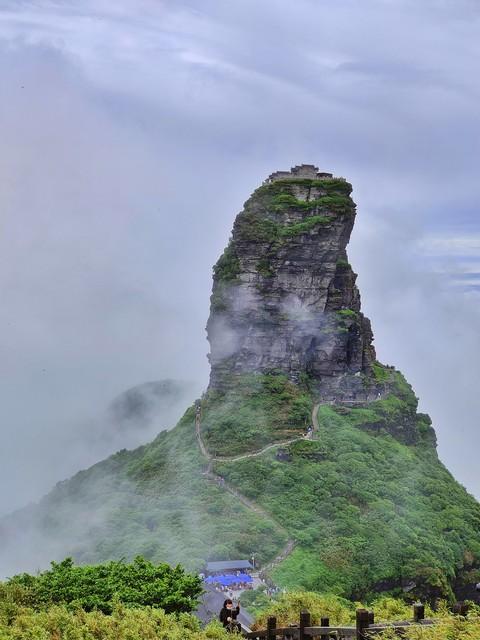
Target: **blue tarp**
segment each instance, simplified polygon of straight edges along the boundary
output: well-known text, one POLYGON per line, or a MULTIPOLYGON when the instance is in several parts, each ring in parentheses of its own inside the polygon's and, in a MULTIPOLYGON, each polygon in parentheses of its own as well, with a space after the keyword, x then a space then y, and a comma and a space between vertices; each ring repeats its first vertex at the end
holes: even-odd
POLYGON ((206 584, 212 584, 216 583, 225 586, 229 586, 233 584, 240 583, 248 583, 253 582, 253 578, 250 575, 242 573, 238 575, 232 574, 223 574, 214 576, 210 576, 205 579, 206 584))

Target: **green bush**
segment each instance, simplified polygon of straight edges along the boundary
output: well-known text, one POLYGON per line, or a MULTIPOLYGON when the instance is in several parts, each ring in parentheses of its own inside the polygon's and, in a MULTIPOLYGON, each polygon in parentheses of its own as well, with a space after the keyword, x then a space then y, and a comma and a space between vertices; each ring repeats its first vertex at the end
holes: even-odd
MULTIPOLYGON (((268 616, 276 616, 278 626, 286 626, 290 624, 298 624, 301 610, 310 611, 312 625, 320 625, 321 618, 325 617, 329 618, 330 626, 355 626, 355 609, 367 606, 374 614, 376 622, 412 621, 412 606, 399 599, 384 597, 375 599, 366 605, 359 602, 355 603, 332 595, 301 591, 286 593, 271 601, 263 607, 254 624, 254 630, 265 629, 268 616)), ((412 626, 401 635, 407 640, 478 640, 480 636, 480 608, 472 606, 466 617, 454 616, 443 602, 437 611, 433 611, 427 606, 425 612, 426 617, 434 620, 436 624, 429 626, 412 626)), ((399 637, 393 628, 375 636, 381 640, 394 640, 399 637)))
POLYGON ((322 617, 329 617, 331 625, 351 625, 355 619, 355 605, 349 601, 334 595, 316 593, 304 591, 293 591, 281 595, 275 599, 265 608, 261 612, 255 621, 254 630, 266 628, 268 616, 276 616, 278 627, 298 623, 300 611, 305 610, 310 611, 312 625, 319 625, 322 617))
POLYGON ((378 382, 382 383, 390 381, 392 377, 392 370, 389 368, 376 361, 377 362, 373 362, 371 366, 374 378, 378 382))
POLYGON ((320 215, 315 215, 305 219, 305 220, 301 222, 280 227, 279 232, 279 236, 282 238, 291 238, 308 232, 319 225, 328 224, 331 220, 330 216, 320 215))
POLYGON ((170 615, 159 609, 148 607, 132 609, 120 605, 116 605, 111 615, 107 615, 98 610, 89 612, 77 608, 74 612, 62 605, 53 605, 39 612, 29 608, 19 608, 12 619, 7 621, 0 615, 0 640, 161 640, 227 640, 228 636, 217 622, 212 623, 202 630, 197 619, 188 614, 170 615))
POLYGON ((187 574, 182 567, 178 566, 173 568, 166 564, 155 565, 139 556, 131 563, 117 561, 91 566, 77 566, 70 557, 59 563, 52 562, 50 570, 44 571, 35 576, 24 573, 10 579, 6 585, 24 587, 37 605, 45 607, 54 604, 64 604, 82 608, 86 611, 97 609, 105 613, 111 613, 116 600, 130 606, 149 606, 161 608, 168 613, 191 612, 196 606, 202 590, 201 580, 196 576, 187 574))
POLYGON ((354 319, 358 316, 358 312, 354 310, 350 309, 342 309, 336 312, 338 316, 339 317, 343 319, 354 319))
POLYGON ((286 180, 267 184, 259 188, 245 204, 242 214, 236 218, 234 229, 234 237, 241 241, 276 244, 277 249, 285 242, 292 238, 310 231, 320 225, 327 224, 334 220, 337 215, 350 215, 354 213, 356 207, 350 197, 351 185, 341 180, 333 181, 286 180), (296 185, 321 188, 324 194, 310 200, 299 200, 291 188, 296 185), (300 212, 304 220, 294 223, 286 223, 281 214, 288 211, 300 212))
POLYGON ((262 584, 262 588, 252 589, 241 594, 241 606, 245 609, 254 617, 261 614, 271 603, 271 598, 265 594, 265 588, 262 584))
POLYGON ((235 280, 238 276, 240 272, 240 264, 238 258, 235 254, 233 243, 231 241, 213 267, 214 275, 216 280, 224 280, 226 281, 235 280))

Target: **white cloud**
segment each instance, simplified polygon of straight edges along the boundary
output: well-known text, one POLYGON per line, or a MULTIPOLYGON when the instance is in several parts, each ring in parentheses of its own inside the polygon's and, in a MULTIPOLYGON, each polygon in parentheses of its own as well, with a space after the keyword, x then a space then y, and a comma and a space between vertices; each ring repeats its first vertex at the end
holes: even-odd
POLYGON ((461 256, 471 257, 476 255, 480 258, 480 232, 474 232, 469 234, 459 235, 444 234, 438 235, 430 235, 422 239, 419 243, 419 250, 428 255, 437 256, 461 256))

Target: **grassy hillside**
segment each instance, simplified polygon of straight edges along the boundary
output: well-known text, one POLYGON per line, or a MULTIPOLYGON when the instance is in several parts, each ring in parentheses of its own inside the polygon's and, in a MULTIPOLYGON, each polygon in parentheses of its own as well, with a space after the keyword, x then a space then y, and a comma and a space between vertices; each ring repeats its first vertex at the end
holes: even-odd
POLYGON ((207 393, 202 403, 202 432, 204 441, 209 451, 216 456, 228 457, 260 449, 268 444, 301 436, 311 422, 312 398, 305 385, 296 385, 289 381, 285 375, 272 373, 267 375, 249 375, 237 376, 229 388, 224 392, 212 390, 207 393))
POLYGON ((294 444, 290 447, 291 462, 277 461, 273 451, 261 457, 218 465, 218 471, 247 495, 255 499, 281 521, 298 543, 296 549, 274 572, 274 578, 279 584, 321 591, 330 591, 354 597, 365 597, 372 589, 390 587, 398 592, 401 583, 413 578, 425 596, 434 587, 443 595, 449 595, 448 578, 453 579, 457 568, 468 566, 480 552, 480 513, 477 503, 457 484, 432 451, 422 446, 408 447, 388 435, 372 435, 353 426, 327 406, 320 411, 321 430, 317 441, 294 444))
POLYGON ((194 409, 190 408, 173 431, 162 433, 151 443, 134 451, 123 451, 60 484, 34 508, 29 508, 3 521, 0 533, 2 539, 1 566, 8 567, 10 559, 16 570, 23 560, 29 569, 48 564, 50 559, 60 559, 70 554, 80 562, 92 563, 141 555, 157 562, 183 563, 189 570, 199 570, 207 559, 248 556, 255 549, 265 561, 270 558, 285 541, 271 523, 243 506, 224 490, 203 475, 206 463, 199 450, 195 436, 194 409), (23 537, 18 540, 19 529, 23 537), (30 551, 34 559, 29 562, 30 551))
POLYGON ((155 561, 181 562, 189 569, 199 569, 205 560, 250 556, 253 551, 261 565, 272 559, 291 540, 296 542, 293 550, 271 573, 277 584, 364 598, 379 590, 400 594, 405 585, 413 586, 412 595, 452 597, 451 585, 464 579, 471 582, 477 578, 480 554, 480 506, 452 477, 437 458, 429 418, 416 412, 416 398, 399 373, 390 370, 390 393, 367 406, 321 405, 318 411, 318 426, 312 440, 302 439, 316 395, 307 385, 295 386, 279 375, 252 377, 226 393, 207 394, 202 403, 202 431, 207 448, 220 458, 211 461, 213 474, 205 474, 209 466, 197 443, 194 408, 188 410, 176 428, 133 452, 123 451, 60 484, 35 509, 16 516, 15 523, 36 536, 24 545, 43 549, 49 559, 72 555, 81 562, 91 563, 140 554, 155 561), (277 446, 257 454, 266 444, 287 438, 295 441, 283 446, 282 460, 277 459, 277 446), (259 455, 227 461, 221 457, 245 455, 246 449, 259 455), (250 507, 231 494, 229 488, 251 500, 250 507))

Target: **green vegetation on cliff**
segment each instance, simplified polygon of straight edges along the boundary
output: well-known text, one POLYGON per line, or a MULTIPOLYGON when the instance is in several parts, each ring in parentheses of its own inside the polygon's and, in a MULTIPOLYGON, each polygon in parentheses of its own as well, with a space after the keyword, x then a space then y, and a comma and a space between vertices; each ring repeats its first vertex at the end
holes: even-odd
POLYGON ((213 268, 214 274, 217 279, 226 281, 235 280, 240 272, 240 265, 237 256, 235 255, 232 243, 230 243, 216 263, 213 268))
POLYGON ((212 455, 231 456, 260 449, 270 443, 301 436, 305 432, 311 418, 312 400, 305 390, 289 381, 285 375, 271 373, 267 375, 246 375, 236 377, 226 392, 210 391, 203 402, 202 415, 202 431, 205 443, 212 455))
POLYGON ((264 183, 256 189, 252 197, 260 200, 262 204, 269 203, 271 198, 284 193, 292 193, 296 186, 318 189, 322 191, 325 195, 334 196, 332 195, 350 196, 352 191, 352 185, 347 181, 341 178, 328 179, 316 178, 318 179, 300 178, 293 178, 264 183))
POLYGON ((351 187, 347 182, 340 180, 283 180, 264 185, 255 191, 251 197, 245 204, 244 212, 238 217, 236 222, 238 237, 242 242, 267 243, 276 243, 276 250, 287 240, 308 232, 317 227, 331 223, 339 215, 350 215, 354 213, 356 207, 350 197, 351 187), (296 186, 315 188, 323 193, 307 200, 301 199, 296 196, 295 190, 296 186), (303 216, 302 222, 290 223, 284 220, 283 214, 287 214, 291 210, 303 216))

